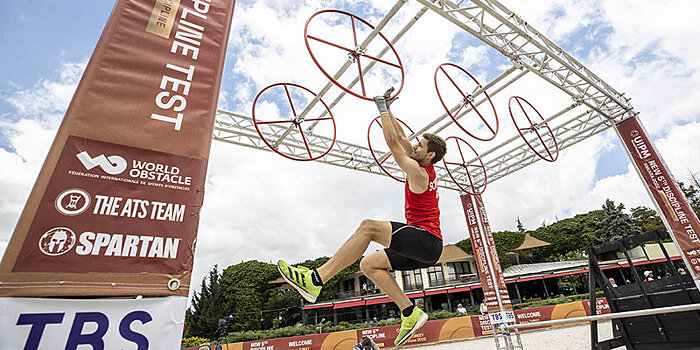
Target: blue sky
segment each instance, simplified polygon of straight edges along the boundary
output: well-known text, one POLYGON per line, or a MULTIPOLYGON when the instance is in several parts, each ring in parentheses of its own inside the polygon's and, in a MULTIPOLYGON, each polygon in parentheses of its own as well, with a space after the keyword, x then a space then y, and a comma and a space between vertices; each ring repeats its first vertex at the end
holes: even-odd
MULTIPOLYGON (((363 218, 402 220, 402 186, 390 179, 318 164, 293 162, 274 154, 215 142, 212 147, 207 194, 201 220, 194 279, 198 281, 214 262, 222 266, 248 259, 271 261, 281 258, 297 261, 332 253, 363 218), (291 182, 281 182, 279 173, 291 182)), ((527 1, 503 0, 504 4, 580 60, 619 91, 626 92, 676 177, 683 180, 689 171, 700 172, 700 114, 697 108, 700 92, 698 29, 692 23, 700 5, 679 0, 666 2, 621 0, 613 2, 588 0, 527 1)), ((113 7, 110 1, 64 1, 32 0, 6 3, 0 17, 0 182, 0 255, 5 247, 72 94, 113 7)), ((651 204, 613 132, 605 132, 566 150, 554 164, 536 164, 490 185, 484 197, 494 230, 514 229, 517 216, 529 229, 573 214, 600 208, 607 197, 631 207, 651 204)), ((249 116, 255 94, 265 86, 282 81, 299 83, 317 92, 327 81, 310 59, 303 42, 303 24, 312 13, 323 8, 340 8, 354 13, 376 24, 394 2, 298 1, 237 1, 219 106, 249 116)), ((442 113, 431 80, 436 66, 447 61, 461 65, 485 82, 502 72, 508 60, 429 11, 396 47, 408 71, 402 97, 393 107, 399 117, 418 127, 442 113)), ((508 95, 524 95, 547 116, 562 108, 567 100, 535 79, 522 79, 497 100, 502 128, 493 143, 475 142, 474 147, 482 151, 515 134, 504 105, 508 95)), ((333 111, 338 124, 339 139, 363 144, 368 124, 375 112, 373 104, 347 97, 333 111)), ((442 223, 447 244, 465 238, 464 220, 456 193, 441 194, 442 223)), ((390 37, 420 8, 416 2, 408 2, 385 30, 390 37)))

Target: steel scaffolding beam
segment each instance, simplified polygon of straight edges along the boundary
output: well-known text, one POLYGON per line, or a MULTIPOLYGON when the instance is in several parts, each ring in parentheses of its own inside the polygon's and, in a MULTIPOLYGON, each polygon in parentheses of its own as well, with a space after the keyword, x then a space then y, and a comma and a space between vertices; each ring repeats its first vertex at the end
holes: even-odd
MULTIPOLYGON (((561 151, 612 127, 617 122, 636 114, 626 97, 617 91, 557 45, 536 30, 518 15, 495 0, 475 0, 454 2, 447 0, 416 0, 425 7, 414 16, 393 39, 392 43, 397 42, 427 10, 434 12, 498 51, 510 60, 514 66, 486 85, 474 95, 486 90, 492 95, 502 90, 527 72, 534 73, 571 97, 574 103, 545 119, 561 151), (525 70, 506 82, 501 80, 517 69, 525 70)), ((489 183, 541 160, 519 135, 482 152, 481 156, 470 160, 482 159, 489 183)), ((214 140, 263 150, 271 151, 257 133, 252 118, 240 113, 218 110, 214 133, 214 140)), ((338 140, 329 151, 319 162, 380 175, 387 176, 376 163, 368 147, 338 140)), ((288 154, 299 154, 307 152, 304 141, 298 134, 290 133, 288 127, 268 124, 263 132, 267 140, 277 140, 274 146, 288 154)), ((313 133, 313 126, 308 129, 306 142, 311 150, 323 152, 332 143, 331 139, 313 133)), ((460 191, 448 174, 447 170, 440 165, 436 169, 439 187, 460 191)), ((419 134, 426 132, 439 133, 454 122, 450 120, 440 126, 436 125, 446 118, 444 114, 421 128, 419 134)), ((393 177, 404 178, 403 173, 392 158, 381 164, 393 177)), ((405 1, 398 0, 377 28, 382 28, 393 18, 405 1)), ((539 142, 535 136, 529 137, 529 141, 541 147, 553 144, 554 140, 548 134, 539 142)), ((466 172, 462 169, 451 170, 453 176, 466 182, 466 172)), ((484 184, 483 174, 471 174, 472 181, 479 187, 484 184)), ((374 30, 361 44, 365 47, 376 34, 374 30)), ((377 159, 384 159, 389 154, 376 151, 377 159)), ((329 88, 330 82, 316 98, 321 99, 329 88)), ((333 102, 331 108, 336 105, 345 94, 341 93, 333 102)), ((371 68, 371 64, 360 73, 365 75, 371 68)), ((463 116, 471 110, 465 109, 459 117, 463 116)), ((505 122, 505 117, 501 116, 501 123, 505 122)))

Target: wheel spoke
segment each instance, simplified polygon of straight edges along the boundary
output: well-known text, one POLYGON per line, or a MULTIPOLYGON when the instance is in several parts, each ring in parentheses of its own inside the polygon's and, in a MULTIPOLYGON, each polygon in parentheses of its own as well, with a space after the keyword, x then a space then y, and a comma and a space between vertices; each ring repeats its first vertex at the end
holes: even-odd
POLYGON ((297 115, 295 111, 295 110, 290 94, 288 90, 287 84, 285 84, 283 85, 287 96, 291 107, 291 109, 296 120, 297 115))
POLYGON ((320 42, 337 48, 351 53, 354 53, 355 51, 339 45, 330 42, 316 37, 311 35, 307 35, 308 38, 313 39, 320 42))
POLYGON ((490 133, 496 134, 496 133, 490 125, 485 119, 475 106, 470 102, 469 103, 472 107, 472 108, 478 115, 483 122, 489 129, 492 132, 490 133))
POLYGON ((354 18, 352 15, 350 18, 351 19, 351 23, 353 32, 353 36, 354 42, 355 47, 357 47, 358 43, 356 34, 356 30, 354 18))
POLYGON ((313 158, 313 156, 310 149, 307 141, 303 131, 301 128, 300 124, 297 124, 297 126, 301 135, 310 158, 313 158))
POLYGON ((363 56, 385 64, 397 68, 401 69, 401 66, 376 57, 365 54, 361 55, 363 56))
POLYGON ((444 69, 445 68, 440 67, 440 68, 445 75, 455 87, 463 97, 466 101, 467 97, 468 96, 464 93, 462 91, 459 87, 454 81, 451 77, 444 69))
POLYGON ((296 121, 294 120, 282 120, 278 121, 257 121, 258 124, 267 124, 284 123, 293 123, 296 121))
POLYGON ((380 165, 382 164, 392 156, 392 152, 389 152, 379 164, 380 165))

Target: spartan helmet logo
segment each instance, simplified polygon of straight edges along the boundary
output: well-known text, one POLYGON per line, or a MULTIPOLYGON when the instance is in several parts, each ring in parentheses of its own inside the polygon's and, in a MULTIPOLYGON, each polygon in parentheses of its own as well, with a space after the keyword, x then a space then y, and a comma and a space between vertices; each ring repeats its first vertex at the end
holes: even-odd
POLYGON ((45 254, 51 256, 56 256, 64 254, 74 246, 76 238, 74 233, 71 229, 64 227, 58 227, 50 230, 43 234, 39 242, 39 249, 45 254))

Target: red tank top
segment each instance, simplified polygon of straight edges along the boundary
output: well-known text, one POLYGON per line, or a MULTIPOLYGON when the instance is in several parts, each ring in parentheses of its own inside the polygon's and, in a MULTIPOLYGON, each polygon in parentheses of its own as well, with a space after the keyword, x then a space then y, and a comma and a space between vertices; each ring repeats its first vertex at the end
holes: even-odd
POLYGON ((440 227, 440 212, 438 204, 439 200, 439 196, 437 190, 436 174, 433 166, 428 166, 423 168, 427 171, 429 178, 429 185, 427 190, 420 194, 413 193, 410 189, 407 180, 405 186, 405 213, 407 224, 422 228, 439 238, 442 239, 440 227))

